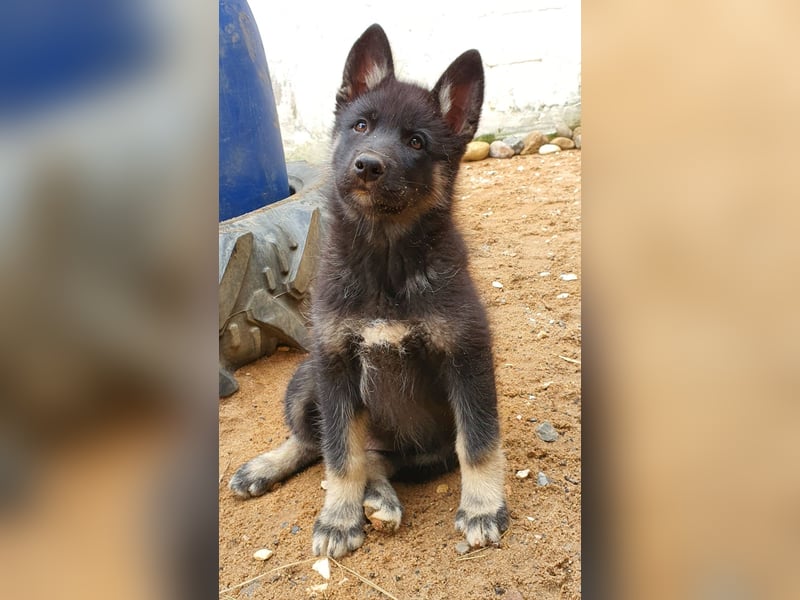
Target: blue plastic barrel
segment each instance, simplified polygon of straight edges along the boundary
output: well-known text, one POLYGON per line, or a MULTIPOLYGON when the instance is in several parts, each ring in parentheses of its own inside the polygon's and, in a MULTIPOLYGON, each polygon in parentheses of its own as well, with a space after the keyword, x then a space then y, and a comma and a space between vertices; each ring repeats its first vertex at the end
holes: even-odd
POLYGON ((249 6, 246 0, 219 0, 219 221, 227 220, 287 197, 290 193, 277 113, 265 54, 258 29, 249 6))

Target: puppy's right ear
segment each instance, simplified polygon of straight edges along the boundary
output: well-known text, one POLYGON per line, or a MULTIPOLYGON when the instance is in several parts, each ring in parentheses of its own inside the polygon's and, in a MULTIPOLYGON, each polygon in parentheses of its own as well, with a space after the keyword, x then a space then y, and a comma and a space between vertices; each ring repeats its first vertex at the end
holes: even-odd
POLYGON ((345 66, 342 84, 336 95, 336 107, 337 111, 364 93, 376 87, 387 78, 394 77, 393 61, 389 42, 383 29, 377 24, 372 24, 360 37, 355 43, 350 51, 345 66))

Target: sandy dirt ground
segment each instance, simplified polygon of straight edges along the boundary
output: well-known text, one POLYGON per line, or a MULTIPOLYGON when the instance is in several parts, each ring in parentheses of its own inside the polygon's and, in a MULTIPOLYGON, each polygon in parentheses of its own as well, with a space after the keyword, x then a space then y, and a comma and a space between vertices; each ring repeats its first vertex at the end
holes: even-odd
POLYGON ((281 405, 285 387, 304 354, 285 350, 244 367, 236 373, 242 389, 219 404, 219 582, 221 598, 283 599, 317 598, 476 599, 580 599, 581 581, 581 152, 574 150, 548 155, 517 156, 506 160, 491 159, 462 165, 455 207, 456 216, 471 252, 471 271, 488 311, 494 335, 494 351, 503 444, 507 459, 506 488, 511 524, 500 545, 459 555, 454 547, 463 538, 453 528, 460 490, 458 470, 423 484, 399 483, 395 486, 406 511, 401 529, 392 536, 369 530, 363 548, 331 565, 331 576, 325 591, 309 591, 326 580, 312 569, 311 529, 324 497, 322 464, 314 465, 262 497, 245 501, 234 498, 227 488, 228 479, 242 462, 277 445, 287 437, 281 405), (559 434, 557 441, 547 443, 537 437, 535 427, 548 420, 559 434), (269 561, 254 560, 253 553, 263 547, 275 551, 269 561), (544 487, 536 481, 540 471, 550 480, 544 487), (518 470, 531 470, 528 478, 517 478, 518 470), (562 280, 564 274, 575 274, 578 279, 562 280))

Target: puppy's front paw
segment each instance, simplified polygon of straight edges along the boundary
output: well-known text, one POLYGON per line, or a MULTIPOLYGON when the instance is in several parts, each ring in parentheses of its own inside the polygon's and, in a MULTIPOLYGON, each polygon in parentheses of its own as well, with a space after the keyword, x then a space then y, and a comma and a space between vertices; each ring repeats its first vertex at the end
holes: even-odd
POLYGON ((315 555, 325 555, 338 558, 360 547, 363 543, 365 535, 363 527, 364 523, 364 513, 360 505, 328 509, 324 508, 314 525, 312 539, 312 550, 315 555))
POLYGON ((501 534, 508 528, 509 522, 508 511, 504 502, 495 513, 482 513, 466 509, 462 506, 456 513, 455 528, 464 534, 468 543, 473 547, 499 543, 501 534))
POLYGON ((229 488, 238 496, 242 498, 248 498, 262 495, 269 491, 277 481, 276 470, 262 457, 256 457, 239 467, 229 482, 229 488))

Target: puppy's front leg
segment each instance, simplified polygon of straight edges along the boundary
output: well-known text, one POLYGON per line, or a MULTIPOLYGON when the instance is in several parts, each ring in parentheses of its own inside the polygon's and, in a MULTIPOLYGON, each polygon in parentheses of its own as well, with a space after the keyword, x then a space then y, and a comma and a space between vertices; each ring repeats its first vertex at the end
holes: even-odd
POLYGON ((320 409, 322 417, 323 456, 325 462, 328 487, 323 508, 314 525, 313 531, 312 548, 315 555, 327 555, 337 558, 360 547, 364 540, 364 518, 363 501, 367 479, 366 441, 368 430, 368 421, 365 409, 360 406, 360 400, 351 378, 344 373, 332 378, 325 372, 320 381, 320 409))
POLYGON ((471 546, 482 546, 499 542, 501 533, 508 528, 509 520, 504 494, 504 481, 505 459, 501 449, 494 377, 491 353, 487 348, 461 352, 450 361, 448 382, 450 401, 454 410, 457 431, 456 450, 460 465, 462 487, 460 507, 456 515, 455 527, 462 532, 471 546))

